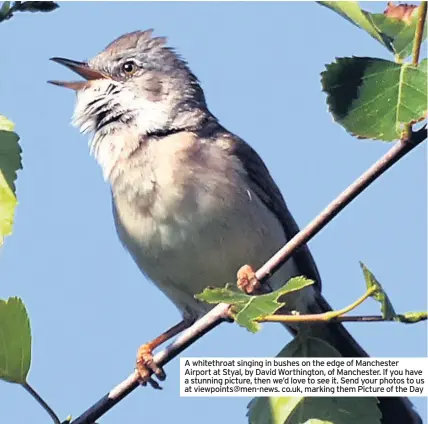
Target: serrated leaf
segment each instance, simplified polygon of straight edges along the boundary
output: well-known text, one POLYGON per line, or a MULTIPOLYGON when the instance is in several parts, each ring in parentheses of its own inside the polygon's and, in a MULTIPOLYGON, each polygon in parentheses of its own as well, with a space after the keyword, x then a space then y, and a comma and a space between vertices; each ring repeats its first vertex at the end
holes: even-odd
POLYGON ((204 289, 202 293, 195 295, 196 299, 212 304, 226 303, 228 304, 247 303, 250 297, 243 292, 239 290, 234 284, 226 284, 226 287, 208 287, 204 289))
MULTIPOLYGON (((249 424, 255 424, 352 424, 380 424, 381 413, 378 407, 376 398, 306 397, 300 397, 275 397, 271 398, 263 397, 253 399, 248 406, 249 424)), ((297 337, 292 341, 276 356, 281 357, 340 357, 339 351, 321 339, 309 337, 297 337)))
POLYGON ((386 293, 383 289, 381 285, 370 270, 361 262, 360 263, 363 272, 367 288, 369 289, 375 286, 376 290, 371 296, 381 304, 381 310, 384 320, 394 320, 397 315, 386 293))
POLYGON ((19 139, 18 135, 13 131, 14 127, 13 123, 3 116, 0 115, 0 245, 3 241, 3 238, 12 232, 13 221, 15 208, 17 204, 17 200, 15 194, 15 181, 17 177, 17 170, 22 168, 21 159, 21 149, 18 143, 19 139))
POLYGON ((353 57, 351 58, 340 58, 336 61, 326 66, 326 70, 321 74, 323 90, 327 93, 327 102, 331 113, 336 121, 352 134, 360 138, 368 138, 389 141, 397 140, 402 136, 406 123, 415 123, 425 118, 427 113, 427 58, 417 67, 407 64, 399 64, 386 60, 364 57, 353 57))
POLYGON ((13 296, 6 301, 0 299, 0 379, 13 383, 25 383, 30 366, 31 360, 31 333, 29 319, 24 305, 21 299, 13 296))
MULTIPOLYGON (((402 61, 411 55, 413 46, 418 19, 419 7, 408 5, 389 6, 388 6, 387 12, 392 6, 394 11, 398 8, 404 12, 400 15, 396 13, 376 14, 370 14, 370 17, 375 26, 383 33, 387 35, 391 40, 391 44, 394 52, 398 59, 402 61), (410 13, 406 13, 402 6, 410 7, 410 13)), ((427 33, 426 24, 425 26, 422 41, 426 40, 427 33)))
MULTIPOLYGON (((331 9, 358 27, 364 30, 384 46, 401 60, 406 58, 412 53, 413 42, 417 23, 419 7, 408 5, 399 5, 397 6, 389 4, 384 14, 374 14, 361 9, 357 1, 321 1, 320 4, 331 9)), ((423 40, 425 40, 427 34, 425 26, 423 40)))
POLYGON ((372 21, 370 14, 368 14, 361 9, 358 1, 319 1, 318 3, 334 11, 356 26, 364 30, 389 50, 392 52, 393 50, 389 37, 378 30, 372 21))
POLYGON ((260 330, 260 324, 256 321, 260 317, 273 314, 286 304, 286 296, 287 294, 301 289, 309 285, 313 284, 313 281, 301 276, 292 278, 281 288, 271 293, 255 296, 248 295, 237 289, 235 285, 229 284, 224 288, 207 288, 201 293, 194 296, 199 300, 204 301, 211 304, 226 303, 231 305, 231 312, 234 319, 237 323, 252 332, 256 332, 260 330), (282 298, 280 302, 278 298, 282 298))
POLYGON ((404 314, 400 314, 395 317, 395 320, 404 323, 408 323, 408 324, 421 322, 422 321, 426 321, 428 318, 428 313, 425 311, 421 312, 409 312, 404 314))

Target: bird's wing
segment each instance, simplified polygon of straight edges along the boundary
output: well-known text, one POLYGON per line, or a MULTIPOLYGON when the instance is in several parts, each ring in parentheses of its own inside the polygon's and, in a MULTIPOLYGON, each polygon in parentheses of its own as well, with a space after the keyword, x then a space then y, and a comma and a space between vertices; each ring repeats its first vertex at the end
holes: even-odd
MULTIPOLYGON (((283 197, 279 189, 270 174, 266 166, 262 160, 252 147, 244 141, 235 136, 229 146, 230 153, 237 156, 242 163, 249 177, 252 188, 264 203, 274 214, 281 223, 288 241, 300 230, 288 209, 283 197)), ((307 246, 304 245, 294 253, 293 258, 301 274, 315 281, 315 286, 321 291, 321 279, 315 262, 307 246)))

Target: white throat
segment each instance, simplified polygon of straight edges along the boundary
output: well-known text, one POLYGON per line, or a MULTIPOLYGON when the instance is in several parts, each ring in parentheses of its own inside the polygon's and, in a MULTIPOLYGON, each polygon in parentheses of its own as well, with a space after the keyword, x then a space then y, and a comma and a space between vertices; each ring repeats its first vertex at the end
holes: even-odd
POLYGON ((73 125, 79 128, 82 133, 88 133, 92 135, 89 142, 90 152, 95 158, 101 167, 105 180, 111 180, 112 172, 117 163, 122 160, 126 160, 139 146, 141 137, 146 134, 164 129, 168 122, 170 111, 162 101, 154 102, 139 96, 138 98, 120 82, 108 80, 96 80, 89 87, 78 92, 74 114, 72 120, 73 125), (100 116, 107 116, 112 117, 106 125, 99 127, 100 116))

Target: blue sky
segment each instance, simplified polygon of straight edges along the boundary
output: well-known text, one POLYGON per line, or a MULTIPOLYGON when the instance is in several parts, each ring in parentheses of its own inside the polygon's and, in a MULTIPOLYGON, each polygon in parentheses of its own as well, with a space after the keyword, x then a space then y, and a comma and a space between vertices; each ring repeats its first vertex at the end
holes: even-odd
MULTIPOLYGON (((137 348, 179 320, 179 314, 169 301, 152 285, 146 281, 118 241, 112 221, 109 190, 95 161, 88 155, 87 138, 69 125, 74 103, 73 93, 45 84, 48 79, 69 79, 72 73, 47 60, 54 55, 80 60, 95 55, 117 36, 138 29, 155 28, 155 34, 168 36, 170 45, 182 53, 203 85, 210 108, 223 125, 249 142, 265 160, 301 227, 307 223, 391 146, 385 143, 352 139, 329 115, 320 86, 320 71, 336 57, 356 55, 390 58, 387 52, 370 37, 330 11, 313 3, 64 3, 53 14, 20 14, 1 25, 3 65, 0 70, 0 112, 15 122, 22 142, 24 170, 19 173, 17 187, 19 199, 14 234, 6 240, 0 260, 0 298, 16 295, 23 297, 31 318, 33 337, 33 360, 29 380, 63 419, 70 414, 77 416, 131 372, 137 348)), ((409 154, 368 189, 310 243, 323 279, 325 297, 337 308, 349 304, 364 292, 364 283, 358 260, 365 262, 383 284, 398 312, 427 309, 426 261, 427 251, 426 145, 409 154)), ((245 423, 247 398, 179 398, 179 360, 166 366, 168 377, 162 392, 142 388, 135 392, 100 420, 104 424, 123 422, 245 423)), ((269 324, 256 336, 232 325, 221 326, 187 350, 186 356, 274 356, 291 337, 279 325, 269 324)), ((426 356, 426 324, 410 326, 386 323, 348 325, 352 333, 374 357, 426 356)), ((45 413, 20 387, 0 382, 0 422, 19 424, 49 421, 45 413)), ((359 311, 370 314, 378 313, 378 304, 369 300, 359 311)), ((426 398, 413 400, 426 421, 426 398)), ((365 4, 372 11, 382 11, 382 3, 365 4)))

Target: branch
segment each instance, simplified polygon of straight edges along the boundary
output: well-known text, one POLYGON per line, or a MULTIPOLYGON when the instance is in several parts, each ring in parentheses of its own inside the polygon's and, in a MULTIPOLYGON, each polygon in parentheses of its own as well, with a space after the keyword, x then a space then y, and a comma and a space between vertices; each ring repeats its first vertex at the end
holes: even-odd
MULTIPOLYGON (((230 321, 228 314, 229 305, 221 304, 214 308, 181 334, 170 344, 162 351, 153 356, 154 362, 160 366, 164 366, 188 347, 204 335, 220 324, 225 321, 230 321)), ((80 416, 71 422, 71 424, 92 424, 125 397, 139 386, 138 378, 138 374, 135 372, 115 387, 107 394, 80 416)))
POLYGON ((422 1, 419 7, 418 20, 416 29, 415 34, 413 47, 412 54, 412 65, 417 66, 419 62, 420 52, 423 36, 424 29, 427 13, 427 1, 422 1))
MULTIPOLYGON (((299 248, 306 243, 324 227, 342 210, 366 188, 399 160, 427 138, 426 125, 418 131, 412 133, 409 139, 399 141, 380 159, 324 209, 316 218, 297 234, 278 252, 256 272, 256 276, 260 281, 271 275, 299 248)), ((186 330, 162 351, 156 354, 153 359, 159 366, 163 366, 174 358, 204 335, 223 322, 229 320, 228 316, 229 304, 219 304, 186 330)), ((125 397, 139 386, 137 373, 135 372, 114 388, 80 416, 71 422, 71 424, 92 424, 125 397)), ((376 321, 379 317, 368 317, 367 321, 376 321)), ((351 317, 342 317, 342 321, 349 321, 351 317)))

